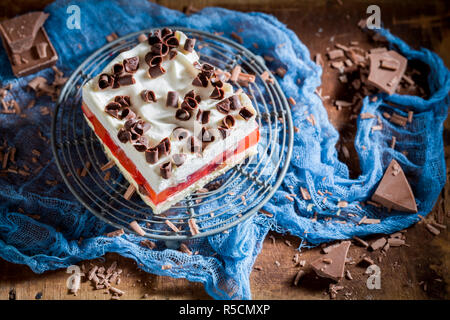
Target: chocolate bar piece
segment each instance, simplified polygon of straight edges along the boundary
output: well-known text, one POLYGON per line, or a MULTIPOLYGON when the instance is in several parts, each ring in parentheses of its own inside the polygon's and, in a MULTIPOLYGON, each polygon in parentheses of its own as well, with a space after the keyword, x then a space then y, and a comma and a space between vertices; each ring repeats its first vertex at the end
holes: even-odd
POLYGON ((395 51, 391 50, 392 51, 382 52, 370 53, 369 57, 370 61, 370 71, 368 79, 367 78, 368 83, 385 92, 390 95, 394 93, 405 72, 407 64, 407 59, 395 51))
POLYGON ((349 241, 343 241, 338 245, 334 246, 327 254, 315 260, 311 263, 311 266, 316 273, 321 277, 327 278, 331 279, 335 281, 339 281, 344 275, 345 262, 347 255, 351 242, 349 241))
POLYGON ((2 38, 3 45, 6 51, 11 64, 12 70, 17 77, 21 77, 55 65, 58 58, 56 51, 51 43, 43 26, 44 22, 48 18, 48 14, 41 12, 33 12, 0 22, 0 34, 2 38))
POLYGON ((372 196, 372 200, 380 204, 386 208, 406 212, 417 213, 417 205, 411 188, 402 169, 396 160, 393 159, 386 170, 384 175, 380 183, 375 192, 372 196))

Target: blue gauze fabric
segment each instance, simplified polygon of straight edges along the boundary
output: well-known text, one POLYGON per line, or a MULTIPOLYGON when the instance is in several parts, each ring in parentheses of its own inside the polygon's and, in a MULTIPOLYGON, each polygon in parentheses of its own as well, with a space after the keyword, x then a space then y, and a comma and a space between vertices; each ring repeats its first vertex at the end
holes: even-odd
MULTIPOLYGON (((68 75, 95 50, 106 43, 105 36, 114 31, 120 36, 146 28, 168 25, 177 25, 213 32, 224 32, 224 37, 230 37, 231 31, 240 29, 245 46, 257 54, 270 54, 287 67, 288 72, 283 79, 278 79, 286 96, 294 98, 298 103, 292 108, 294 125, 301 130, 295 136, 293 155, 290 167, 282 185, 264 209, 274 214, 273 218, 260 214, 231 229, 229 233, 191 241, 188 245, 199 254, 190 256, 174 250, 166 249, 160 242, 156 250, 148 250, 139 245, 141 238, 131 233, 111 239, 102 235, 112 228, 99 220, 78 203, 63 183, 50 187, 45 180, 61 180, 53 160, 50 145, 38 136, 37 129, 50 140, 50 116, 39 113, 41 106, 55 107, 48 97, 39 97, 35 108, 24 110, 28 117, 0 114, 0 136, 17 148, 17 166, 27 165, 33 170, 37 165, 30 162, 31 149, 38 149, 42 154, 39 161, 43 168, 39 173, 26 177, 15 174, 0 175, 0 256, 10 262, 27 265, 36 273, 65 267, 83 260, 97 258, 108 252, 115 252, 135 260, 144 271, 203 283, 208 293, 216 299, 251 299, 249 276, 268 230, 287 232, 302 238, 302 246, 314 246, 328 241, 378 233, 390 233, 407 227, 418 221, 418 215, 424 216, 430 212, 446 180, 442 133, 449 102, 450 74, 437 54, 424 49, 416 51, 384 29, 378 31, 399 51, 409 59, 419 59, 430 67, 428 82, 431 94, 427 100, 412 96, 379 94, 376 103, 365 97, 362 111, 380 116, 384 129, 372 132, 371 127, 376 124, 377 119, 359 120, 355 144, 359 157, 362 174, 356 179, 350 179, 347 166, 338 160, 336 148, 338 133, 330 123, 321 101, 314 91, 320 84, 321 68, 311 61, 309 51, 295 34, 272 16, 260 13, 243 13, 217 8, 207 8, 196 14, 190 16, 141 0, 118 1, 55 1, 44 10, 50 14, 45 27, 59 55, 58 67, 68 75), (394 158, 398 160, 408 177, 414 192, 419 209, 418 214, 390 213, 367 206, 361 207, 359 203, 370 198, 387 165, 394 158), (383 119, 382 112, 393 108, 391 104, 405 106, 414 112, 413 122, 403 129, 383 119), (78 5, 81 10, 81 30, 69 30, 66 26, 68 5, 78 5), (285 196, 292 193, 299 194, 300 186, 308 188, 313 200, 306 201, 297 195, 292 203, 285 196), (372 225, 356 225, 363 216, 381 219, 381 223, 372 225), (397 146, 394 151, 389 146, 392 135, 397 137, 397 146), (327 190, 332 193, 324 201, 318 190, 327 190), (340 200, 348 201, 348 207, 339 209, 336 204, 340 200), (315 127, 305 119, 311 113, 316 119, 315 127), (40 215, 40 220, 22 214, 20 208, 27 214, 40 215), (161 270, 164 264, 173 264, 173 269, 161 270), (317 221, 312 221, 313 213, 317 212, 317 221), (258 49, 253 48, 252 43, 258 43, 258 49), (338 219, 347 223, 336 223, 338 219)), ((52 71, 48 69, 20 79, 13 78, 8 63, 0 65, 0 78, 2 86, 12 83, 11 97, 24 107, 35 95, 25 89, 28 81, 39 75, 52 81, 52 71)), ((0 60, 7 61, 5 50, 0 49, 0 60)), ((395 112, 405 115, 401 110, 395 112)))

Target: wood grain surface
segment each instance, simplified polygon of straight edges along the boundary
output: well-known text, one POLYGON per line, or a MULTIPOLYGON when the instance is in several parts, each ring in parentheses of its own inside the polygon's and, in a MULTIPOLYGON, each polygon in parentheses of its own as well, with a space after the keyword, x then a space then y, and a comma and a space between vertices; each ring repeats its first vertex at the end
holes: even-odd
MULTIPOLYGON (((316 53, 326 53, 326 48, 334 46, 330 40, 333 36, 335 41, 346 44, 353 40, 359 41, 362 46, 367 45, 367 37, 356 28, 356 23, 366 16, 366 9, 369 4, 379 4, 384 25, 415 48, 426 47, 436 51, 450 66, 450 54, 449 3, 445 1, 340 1, 250 0, 246 1, 230 0, 205 0, 199 1, 173 0, 161 0, 156 2, 179 11, 191 4, 197 8, 216 6, 245 11, 263 11, 274 15, 294 31, 310 50, 312 56, 316 53)), ((421 222, 410 228, 405 233, 407 246, 392 248, 384 255, 380 252, 371 252, 352 244, 348 255, 357 263, 365 256, 371 257, 381 269, 381 290, 369 290, 366 285, 365 267, 349 263, 346 268, 353 275, 353 280, 342 279, 344 289, 338 292, 337 299, 448 299, 450 290, 449 266, 450 262, 449 228, 450 204, 450 187, 447 183, 428 219, 434 218, 448 227, 436 237, 425 229, 425 223, 421 222)), ((293 258, 299 252, 300 259, 309 262, 320 255, 320 248, 298 252, 300 240, 292 236, 270 233, 264 242, 263 250, 257 259, 251 277, 251 291, 254 299, 330 299, 328 292, 329 282, 316 277, 307 264, 304 268, 295 265, 293 258), (302 268, 307 273, 298 286, 293 285, 295 274, 302 268)), ((37 276, 27 267, 0 260, 0 299, 7 299, 12 288, 16 290, 17 299, 35 299, 38 293, 42 293, 42 299, 110 299, 110 295, 101 290, 94 290, 88 282, 82 283, 78 296, 69 295, 66 286, 67 274, 65 270, 51 271, 37 276)), ((134 261, 114 254, 107 254, 100 260, 83 262, 109 266, 113 261, 117 261, 123 270, 122 283, 117 287, 126 292, 121 299, 210 299, 201 284, 189 282, 183 279, 156 276, 140 271, 134 261)), ((42 9, 48 1, 16 1, 3 1, 0 5, 0 17, 9 17, 32 10, 42 9)), ((343 90, 333 71, 325 67, 321 94, 339 98, 343 90)), ((325 102, 331 123, 342 133, 349 131, 349 115, 325 102)), ((450 165, 450 122, 447 118, 444 133, 447 169, 450 165)), ((348 164, 354 177, 359 174, 358 157, 351 149, 351 159, 348 164)))

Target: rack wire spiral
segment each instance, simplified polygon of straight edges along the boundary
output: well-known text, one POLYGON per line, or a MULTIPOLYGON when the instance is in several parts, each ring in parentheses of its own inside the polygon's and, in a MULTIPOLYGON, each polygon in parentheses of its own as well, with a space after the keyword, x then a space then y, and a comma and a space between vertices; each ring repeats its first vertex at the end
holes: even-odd
POLYGON ((276 80, 268 83, 261 78, 261 74, 266 71, 270 73, 261 57, 255 55, 242 46, 228 39, 206 32, 181 27, 168 27, 186 33, 188 37, 197 39, 196 45, 201 62, 207 62, 222 70, 229 71, 237 64, 241 65, 243 72, 255 74, 257 80, 246 87, 235 84, 235 89, 240 88, 249 94, 256 109, 261 138, 258 155, 252 156, 217 179, 215 183, 216 187, 193 194, 163 214, 157 215, 136 195, 128 200, 123 196, 129 184, 116 167, 110 168, 110 178, 106 180, 101 167, 108 161, 99 141, 84 119, 81 109, 81 88, 87 81, 100 72, 116 55, 137 45, 139 35, 151 33, 153 29, 144 30, 119 38, 96 51, 75 70, 61 91, 52 122, 52 146, 57 166, 66 184, 78 200, 97 217, 117 228, 133 233, 128 223, 134 220, 138 222, 149 238, 161 240, 165 240, 168 247, 176 247, 179 241, 216 234, 227 230, 255 214, 271 197, 282 181, 290 162, 293 142, 293 126, 289 106, 285 97, 276 80), (188 221, 191 217, 196 220, 200 233, 192 236, 188 227, 188 221), (179 228, 180 232, 174 232, 166 226, 166 220, 170 221, 179 228))

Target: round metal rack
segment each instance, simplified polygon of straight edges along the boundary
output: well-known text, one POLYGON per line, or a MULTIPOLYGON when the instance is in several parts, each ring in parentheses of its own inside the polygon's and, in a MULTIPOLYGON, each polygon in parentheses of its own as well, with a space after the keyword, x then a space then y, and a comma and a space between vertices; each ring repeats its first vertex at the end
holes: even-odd
POLYGON ((282 182, 290 162, 293 142, 293 126, 289 106, 285 97, 276 80, 269 82, 263 80, 260 75, 269 71, 261 57, 255 55, 242 46, 228 39, 206 32, 186 28, 169 27, 186 33, 190 37, 197 39, 196 46, 201 62, 207 62, 225 71, 231 71, 237 64, 241 65, 243 72, 256 75, 256 81, 242 87, 238 84, 234 84, 236 90, 240 88, 249 95, 257 112, 261 138, 258 149, 258 154, 250 157, 211 183, 207 189, 192 195, 162 214, 156 215, 136 194, 128 200, 123 196, 129 184, 116 167, 109 169, 109 177, 105 178, 106 172, 100 169, 108 160, 99 141, 84 119, 81 109, 82 94, 81 89, 86 82, 101 71, 120 52, 131 49, 138 44, 137 38, 141 33, 149 34, 153 29, 144 30, 119 38, 96 51, 75 70, 62 90, 55 111, 52 124, 52 147, 57 165, 66 184, 78 200, 97 217, 115 227, 129 232, 133 232, 129 225, 130 221, 137 221, 145 232, 147 237, 166 241, 167 246, 176 248, 178 241, 216 234, 227 230, 255 214, 272 196, 282 182), (200 234, 191 235, 187 221, 193 217, 199 227, 200 234), (166 219, 171 222, 181 231, 175 232, 168 228, 166 219))

